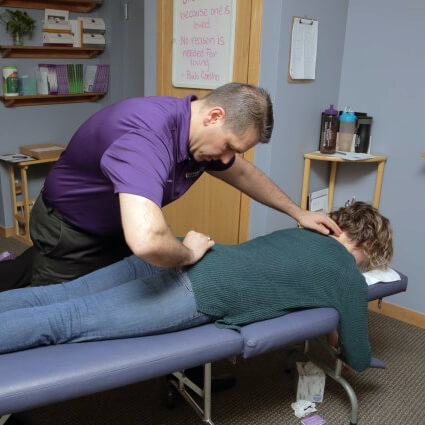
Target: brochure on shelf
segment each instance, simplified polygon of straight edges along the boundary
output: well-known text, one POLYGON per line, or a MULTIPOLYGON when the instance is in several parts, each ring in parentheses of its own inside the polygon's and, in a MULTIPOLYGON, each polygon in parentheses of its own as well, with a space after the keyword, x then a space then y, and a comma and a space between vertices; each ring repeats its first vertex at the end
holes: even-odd
POLYGON ((86 33, 104 34, 106 29, 104 20, 102 18, 96 17, 97 18, 91 17, 78 17, 78 18, 82 23, 83 28, 83 32, 86 33))
POLYGON ((84 47, 105 48, 105 37, 101 34, 89 34, 83 33, 83 43, 84 47))
POLYGON ((65 10, 45 9, 45 16, 43 26, 43 30, 59 30, 63 31, 65 30, 71 32, 71 27, 69 23, 69 11, 65 10))
POLYGON ((63 46, 67 46, 72 47, 74 43, 74 37, 72 34, 64 33, 48 33, 44 32, 43 35, 43 45, 63 46))

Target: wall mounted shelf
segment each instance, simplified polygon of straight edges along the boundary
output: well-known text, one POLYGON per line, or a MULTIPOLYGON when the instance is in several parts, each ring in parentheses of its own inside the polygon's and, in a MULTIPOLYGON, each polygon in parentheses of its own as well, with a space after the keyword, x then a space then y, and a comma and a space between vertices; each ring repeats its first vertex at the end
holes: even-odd
POLYGON ((0 45, 0 52, 3 58, 59 58, 82 59, 88 59, 93 58, 103 52, 103 49, 85 47, 81 48, 58 46, 30 46, 0 45))
POLYGON ((3 102, 6 107, 33 106, 52 104, 77 103, 89 102, 93 102, 98 100, 104 96, 104 93, 82 93, 78 94, 69 94, 47 95, 19 96, 0 96, 0 100, 3 102))
POLYGON ((68 10, 74 12, 87 13, 102 5, 102 1, 97 1, 89 0, 91 1, 79 0, 46 0, 42 1, 32 0, 0 0, 0 7, 26 8, 29 9, 40 9, 51 8, 55 9, 68 10))

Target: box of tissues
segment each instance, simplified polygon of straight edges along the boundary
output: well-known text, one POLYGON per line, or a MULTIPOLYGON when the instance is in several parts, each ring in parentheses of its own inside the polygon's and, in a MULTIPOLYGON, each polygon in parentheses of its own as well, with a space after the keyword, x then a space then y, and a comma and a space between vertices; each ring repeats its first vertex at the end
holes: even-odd
POLYGON ((297 362, 296 365, 298 378, 297 381, 296 400, 306 400, 314 402, 323 402, 326 376, 323 370, 311 362, 297 362))

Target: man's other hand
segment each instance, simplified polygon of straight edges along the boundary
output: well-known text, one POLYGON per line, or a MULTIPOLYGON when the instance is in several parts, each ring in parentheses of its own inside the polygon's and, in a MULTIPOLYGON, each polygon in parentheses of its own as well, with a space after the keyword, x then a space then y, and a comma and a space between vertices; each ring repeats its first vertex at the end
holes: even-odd
POLYGON ((193 264, 199 261, 211 247, 213 247, 215 243, 210 237, 202 233, 191 230, 186 235, 182 243, 189 249, 192 251, 192 260, 190 264, 193 264))

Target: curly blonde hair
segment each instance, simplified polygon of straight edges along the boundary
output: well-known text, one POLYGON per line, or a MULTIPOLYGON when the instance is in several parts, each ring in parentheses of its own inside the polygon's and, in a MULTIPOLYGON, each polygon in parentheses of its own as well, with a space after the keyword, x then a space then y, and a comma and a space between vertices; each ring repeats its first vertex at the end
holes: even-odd
POLYGON ((392 259, 393 253, 392 228, 388 219, 380 214, 377 209, 366 203, 358 201, 347 207, 343 207, 330 213, 330 216, 348 236, 351 240, 356 242, 358 247, 362 248, 368 260, 368 264, 365 266, 365 270, 369 270, 388 265, 392 259))

